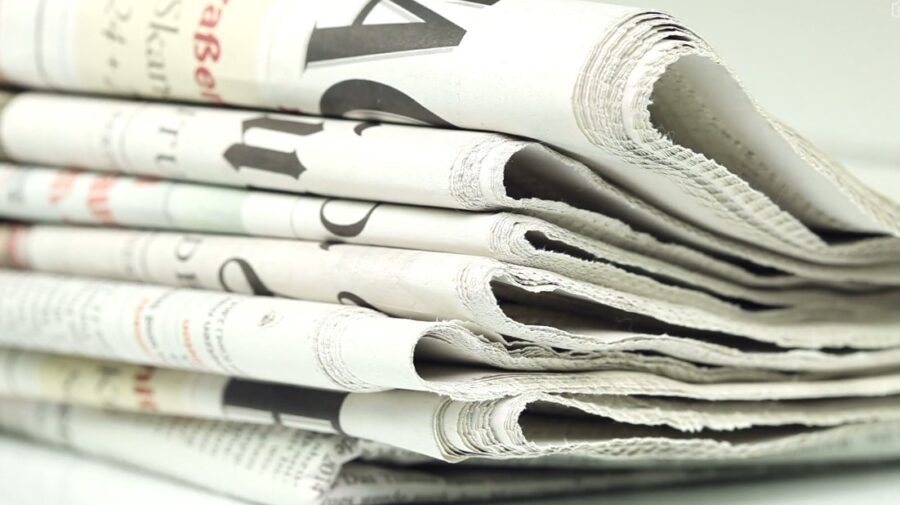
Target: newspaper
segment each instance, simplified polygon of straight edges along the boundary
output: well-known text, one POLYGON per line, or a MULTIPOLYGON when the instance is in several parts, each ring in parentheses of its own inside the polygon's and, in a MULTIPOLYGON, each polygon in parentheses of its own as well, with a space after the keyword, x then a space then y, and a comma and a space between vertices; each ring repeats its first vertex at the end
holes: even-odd
POLYGON ((792 131, 763 113, 701 39, 665 14, 578 0, 455 0, 261 1, 3 0, 0 17, 0 55, 0 158, 0 428, 256 503, 352 503, 444 501, 576 491, 717 476, 749 465, 893 459, 900 449, 900 204, 870 190, 792 131), (113 98, 66 97, 51 90, 97 93, 113 98), (564 472, 614 467, 653 471, 564 472), (182 103, 118 100, 115 95, 182 103), (207 107, 190 101, 255 108, 207 107))
MULTIPOLYGON (((543 256, 537 247, 526 245, 523 253, 510 252, 527 242, 529 231, 540 230, 543 223, 526 221, 522 227, 519 217, 509 214, 472 214, 449 210, 418 208, 357 201, 245 191, 165 181, 154 181, 31 169, 0 171, 0 216, 41 221, 124 224, 137 226, 349 242, 492 257, 543 256)), ((900 341, 900 315, 883 309, 883 302, 842 307, 813 306, 800 310, 771 310, 748 314, 727 303, 720 304, 699 294, 692 299, 685 290, 669 289, 670 296, 685 302, 668 303, 660 299, 649 302, 646 292, 663 293, 660 283, 594 262, 595 293, 579 292, 577 296, 595 304, 642 315, 676 326, 741 336, 786 347, 833 347, 872 348, 894 346, 900 341), (601 289, 607 278, 621 289, 601 289)), ((521 288, 530 283, 538 293, 548 282, 533 270, 514 284, 521 288)), ((576 346, 574 342, 567 343, 563 334, 547 345, 576 346)), ((558 255, 530 263, 539 267, 554 260, 558 255)), ((585 262, 577 257, 569 257, 570 263, 585 266, 585 262)), ((556 229, 566 241, 579 238, 556 229)), ((585 325, 583 321, 570 320, 569 324, 585 325)), ((566 318, 561 318, 557 324, 566 325, 566 318)))
POLYGON ((871 191, 791 131, 762 112, 702 39, 665 14, 595 2, 530 0, 429 0, 349 2, 266 0, 236 4, 189 0, 161 7, 136 0, 45 0, 6 0, 0 21, 1 46, 18 48, 0 56, 2 79, 20 86, 235 104, 332 116, 376 119, 501 132, 539 140, 573 157, 662 210, 713 232, 797 257, 812 256, 820 261, 895 261, 900 243, 900 205, 871 191), (849 232, 863 237, 848 244, 833 244, 830 236, 849 232), (888 235, 867 241, 867 233, 888 235))
POLYGON ((313 302, 95 280, 86 280, 43 274, 0 271, 0 345, 214 373, 302 386, 343 391, 372 392, 396 389, 432 392, 463 400, 489 400, 505 396, 544 392, 599 394, 675 395, 708 400, 788 399, 893 394, 900 383, 891 371, 825 380, 801 380, 797 377, 757 377, 757 382, 747 381, 749 367, 735 368, 730 381, 710 379, 691 381, 691 377, 704 377, 708 369, 679 360, 661 359, 655 354, 664 346, 639 338, 623 341, 620 347, 627 349, 643 345, 647 352, 596 353, 588 356, 520 342, 494 341, 453 322, 432 322, 390 318, 371 309, 313 302), (587 366, 569 363, 585 359, 587 366))
MULTIPOLYGON (((506 213, 474 214, 449 210, 419 208, 356 200, 342 200, 308 196, 291 196, 267 192, 242 190, 140 179, 0 164, 0 186, 4 216, 8 218, 105 224, 186 229, 370 244, 489 256, 557 271, 576 278, 596 279, 603 277, 595 265, 605 262, 631 269, 641 269, 658 276, 682 279, 687 284, 730 293, 728 284, 716 277, 761 287, 796 284, 803 281, 791 277, 759 275, 683 248, 679 252, 687 252, 663 261, 632 253, 600 240, 592 239, 534 218, 506 213), (203 219, 200 210, 232 217, 232 221, 203 219), (273 222, 272 213, 280 218, 273 222)), ((875 284, 877 278, 891 275, 892 269, 875 267, 868 275, 875 284)), ((858 268, 848 268, 834 274, 840 279, 855 277, 858 268)))
MULTIPOLYGON (((579 370, 635 370, 649 372, 691 382, 773 380, 780 375, 759 370, 805 371, 839 373, 877 371, 896 363, 896 350, 847 353, 796 349, 792 351, 744 349, 693 338, 646 334, 618 330, 593 332, 584 349, 571 351, 491 333, 474 333, 459 323, 395 319, 363 307, 116 282, 82 279, 0 270, 0 342, 15 346, 95 356, 174 367, 184 367, 316 387, 356 390, 377 390, 386 388, 423 389, 450 394, 497 394, 487 384, 471 391, 457 390, 457 384, 422 380, 426 376, 442 377, 454 369, 464 372, 473 365, 495 370, 533 372, 536 386, 543 381, 540 371, 573 372, 559 377, 562 382, 577 382, 579 370), (372 352, 368 342, 379 341, 378 352, 372 352), (719 365, 719 370, 698 366, 692 363, 719 365)), ((513 387, 517 374, 496 374, 496 388, 513 387)), ((534 309, 524 309, 519 317, 525 320, 534 309)), ((597 387, 586 380, 580 387, 597 387)))
POLYGON ((247 505, 247 502, 200 490, 117 466, 79 457, 66 452, 7 436, 0 436, 0 472, 3 476, 0 488, 5 504, 16 505, 82 505, 117 502, 126 502, 138 505, 151 505, 161 503, 193 503, 199 505, 247 505))
POLYGON ((15 94, 0 111, 0 146, 17 162, 64 167, 79 166, 101 171, 366 200, 457 209, 506 211, 535 216, 566 229, 603 241, 604 248, 590 247, 585 254, 735 296, 734 287, 721 287, 716 275, 747 284, 766 286, 803 281, 786 276, 762 276, 746 270, 773 268, 820 280, 882 284, 896 281, 900 266, 891 252, 871 276, 857 270, 873 259, 859 254, 832 261, 838 266, 818 265, 801 252, 790 257, 697 228, 661 212, 604 182, 596 173, 542 145, 489 133, 440 129, 163 104, 31 93, 15 94), (44 149, 47 134, 54 138, 54 150, 44 149), (892 272, 886 279, 876 273, 886 270, 892 272))
POLYGON ((355 441, 346 438, 261 425, 216 423, 159 417, 113 416, 100 412, 45 405, 5 401, 0 416, 4 428, 50 442, 84 449, 96 455, 109 455, 125 463, 182 479, 188 478, 193 483, 227 494, 255 501, 265 496, 272 503, 317 503, 323 498, 341 465, 357 457, 359 453, 355 441))
MULTIPOLYGON (((17 505, 91 505, 123 502, 147 505, 162 503, 192 503, 200 505, 237 505, 251 503, 211 492, 109 463, 77 456, 66 452, 8 437, 0 437, 0 469, 5 478, 0 485, 4 498, 17 505)), ((511 481, 517 476, 510 472, 486 469, 478 471, 445 471, 443 475, 427 468, 413 470, 378 466, 363 462, 351 462, 344 465, 321 503, 329 504, 446 502, 488 498, 494 495, 511 498, 520 493, 521 486, 511 481)), ((578 488, 571 493, 678 483, 677 472, 671 470, 666 472, 605 472, 606 487, 596 483, 589 489, 578 488), (655 483, 652 477, 656 477, 661 483, 655 483)), ((576 483, 575 479, 558 476, 547 478, 530 471, 529 477, 537 477, 541 484, 525 484, 526 491, 540 494, 562 494, 567 492, 551 480, 576 483)), ((263 498, 253 503, 266 503, 263 498)), ((298 504, 311 502, 293 501, 298 504)), ((598 475, 593 481, 601 481, 598 475)))
MULTIPOLYGON (((47 404, 1 400, 0 423, 4 429, 72 449, 238 498, 267 505, 456 502, 461 501, 585 493, 733 477, 760 472, 738 472, 725 469, 704 471, 670 468, 653 470, 559 471, 485 468, 471 469, 432 465, 400 467, 368 459, 355 439, 270 426, 119 414, 47 404)), ((53 503, 97 503, 87 499, 126 497, 138 492, 139 499, 199 497, 197 503, 234 504, 234 499, 208 495, 172 482, 98 462, 93 462, 0 436, 0 467, 8 478, 0 485, 10 490, 9 496, 64 498, 53 503)))
MULTIPOLYGON (((783 438, 783 443, 829 428, 870 423, 900 421, 900 396, 769 402, 716 401, 712 402, 665 396, 647 397, 534 393, 489 401, 463 402, 423 392, 393 390, 379 393, 342 393, 189 372, 0 349, 5 378, 0 383, 0 396, 205 419, 236 421, 358 437, 445 461, 458 461, 475 457, 495 459, 533 457, 554 453, 578 452, 577 444, 603 454, 603 444, 612 432, 618 440, 631 439, 638 447, 654 437, 654 446, 634 450, 630 457, 664 457, 685 462, 713 459, 720 462, 757 453, 772 456, 785 449, 772 442, 783 438), (684 446, 684 451, 667 454, 663 446, 684 446), (766 445, 765 451, 752 445, 766 445)), ((411 460, 403 455, 393 459, 411 460)))
MULTIPOLYGON (((830 351, 767 349, 735 337, 724 338, 683 329, 689 315, 671 321, 677 325, 643 324, 635 317, 639 312, 660 318, 664 311, 653 306, 670 306, 673 313, 678 306, 693 305, 709 313, 718 306, 720 321, 760 320, 760 312, 739 310, 706 296, 646 280, 646 286, 634 280, 620 281, 618 292, 544 272, 473 256, 340 244, 322 247, 320 243, 198 234, 185 234, 39 225, 31 227, 0 227, 0 265, 127 281, 364 306, 394 316, 422 320, 455 320, 496 341, 537 343, 531 354, 532 366, 520 362, 521 368, 593 369, 627 365, 630 352, 658 352, 688 362, 733 368, 706 374, 690 374, 690 367, 667 360, 630 355, 636 366, 692 381, 772 379, 779 375, 758 372, 764 370, 799 373, 842 374, 893 367, 900 357, 897 349, 836 353, 830 351), (572 305, 595 315, 593 319, 575 317, 564 309, 572 305), (579 350, 578 359, 561 359, 571 353, 550 353, 548 348, 579 350), (78 255, 59 253, 77 244, 78 255), (634 301, 626 304, 616 301, 626 297, 634 301)), ((863 322, 866 335, 876 332, 871 323, 897 303, 897 294, 850 298, 832 293, 806 291, 803 306, 776 309, 784 314, 785 334, 798 335, 805 330, 790 321, 820 320, 823 327, 834 320, 863 322)), ((806 330, 822 341, 825 332, 813 326, 806 330)), ((617 286, 614 270, 604 281, 604 286, 617 286)), ((778 321, 771 309, 762 316, 772 323, 778 321)), ((778 303, 788 303, 791 293, 784 293, 778 303)))

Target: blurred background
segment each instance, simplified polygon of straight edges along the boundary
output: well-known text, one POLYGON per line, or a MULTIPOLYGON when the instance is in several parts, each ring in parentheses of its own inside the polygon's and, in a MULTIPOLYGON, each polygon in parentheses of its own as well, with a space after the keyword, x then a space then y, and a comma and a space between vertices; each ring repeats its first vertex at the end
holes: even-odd
POLYGON ((900 0, 606 0, 614 3, 666 10, 707 39, 765 109, 812 140, 820 147, 840 159, 859 176, 882 191, 900 199, 900 0))

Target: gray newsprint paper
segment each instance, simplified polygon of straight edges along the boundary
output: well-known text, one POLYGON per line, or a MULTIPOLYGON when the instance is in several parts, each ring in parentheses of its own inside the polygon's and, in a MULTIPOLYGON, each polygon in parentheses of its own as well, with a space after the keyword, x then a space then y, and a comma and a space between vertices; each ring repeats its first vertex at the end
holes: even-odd
MULTIPOLYGON (((474 214, 444 209, 428 209, 353 200, 339 200, 266 192, 256 192, 167 181, 156 181, 47 170, 0 168, 0 216, 27 220, 136 226, 354 243, 512 259, 513 263, 522 263, 521 257, 538 258, 530 263, 540 267, 554 260, 536 250, 543 248, 528 241, 534 231, 541 230, 542 222, 524 221, 514 214, 474 214)), ((651 277, 624 272, 601 261, 586 264, 576 252, 569 262, 578 265, 571 270, 591 269, 595 287, 609 277, 615 290, 596 287, 595 293, 577 293, 578 297, 679 326, 730 334, 788 347, 836 347, 869 348, 896 346, 900 341, 897 327, 900 315, 882 309, 896 304, 896 293, 887 293, 885 302, 851 304, 845 307, 816 305, 806 308, 744 312, 734 305, 700 293, 694 294, 675 285, 670 290, 651 277), (669 294, 669 300, 649 300, 651 294, 669 294)), ((579 237, 556 228, 562 238, 561 249, 579 237)), ((538 277, 518 283, 547 284, 538 277)))
MULTIPOLYGON (((692 352, 702 360, 710 349, 724 360, 731 358, 751 362, 755 358, 720 346, 694 345, 695 339, 675 340, 670 348, 684 357, 663 359, 649 352, 664 349, 668 338, 656 340, 628 332, 603 333, 590 354, 473 332, 461 323, 393 318, 364 307, 112 281, 94 280, 39 273, 0 270, 0 344, 21 348, 87 356, 207 372, 326 389, 365 392, 399 389, 434 392, 461 399, 490 399, 505 395, 533 392, 652 394, 663 392, 704 399, 783 399, 885 394, 894 391, 896 375, 882 369, 873 370, 885 373, 805 381, 793 376, 757 376, 758 382, 747 382, 747 366, 737 367, 729 381, 687 361, 692 352)), ((843 360, 870 360, 869 354, 831 359, 827 350, 813 355, 838 368, 843 360)), ((754 357, 760 361, 779 354, 774 352, 754 357)))
POLYGON ((0 483, 16 494, 92 503, 130 490, 146 501, 285 504, 354 504, 454 501, 576 492, 752 474, 759 465, 882 460, 900 455, 900 203, 878 194, 757 106, 705 42, 666 14, 579 0, 259 0, 251 2, 209 0, 0 0, 0 101, 0 430, 0 483))
MULTIPOLYGON (((532 458, 553 454, 577 455, 611 461, 676 460, 681 463, 747 463, 756 460, 794 462, 805 459, 798 451, 847 440, 861 433, 878 431, 884 424, 900 422, 900 395, 794 401, 709 401, 675 397, 533 393, 486 401, 458 401, 424 392, 394 390, 377 393, 351 393, 320 390, 214 375, 11 350, 0 350, 0 363, 5 371, 0 382, 0 396, 204 419, 244 422, 356 437, 441 460, 532 458), (630 444, 629 452, 620 448, 630 444)), ((397 453, 390 458, 416 462, 416 456, 397 453)), ((378 451, 378 445, 368 445, 369 452, 378 451)))
POLYGON ((85 504, 107 499, 136 497, 139 503, 161 503, 154 498, 213 505, 234 505, 244 502, 183 487, 186 483, 249 502, 267 505, 309 505, 446 502, 570 494, 733 477, 741 474, 727 469, 702 471, 682 469, 582 471, 447 467, 434 464, 401 466, 372 456, 353 438, 257 424, 227 423, 158 416, 143 416, 109 413, 95 410, 12 400, 0 400, 0 427, 6 431, 64 447, 175 480, 166 480, 97 461, 87 461, 56 450, 0 436, 0 468, 4 477, 0 485, 5 497, 23 497, 23 503, 66 503, 85 504))
MULTIPOLYGON (((230 4, 191 0, 161 6, 137 0, 44 0, 6 0, 0 18, 0 46, 17 48, 0 54, 0 73, 7 82, 21 86, 241 105, 326 116, 409 123, 501 132, 540 141, 571 157, 665 213, 717 234, 796 258, 810 258, 823 263, 897 263, 900 205, 869 189, 789 129, 768 117, 744 91, 706 42, 665 13, 584 1, 551 2, 544 0, 425 0, 361 2, 266 0, 230 4), (849 234, 862 237, 847 244, 830 238, 849 234)), ((231 152, 231 162, 245 168, 259 160, 253 149, 274 149, 265 155, 276 159, 291 150, 253 144, 253 130, 271 119, 242 128, 250 148, 231 152)), ((662 232, 666 227, 651 210, 631 208, 629 220, 648 221, 662 232)), ((315 135, 316 126, 284 126, 302 136, 315 135)), ((667 233, 689 241, 689 234, 670 226, 667 233)))
POLYGON ((757 339, 766 332, 794 340, 806 331, 810 347, 827 347, 828 323, 859 321, 860 327, 850 343, 858 347, 875 332, 870 323, 884 319, 884 333, 894 332, 890 308, 898 302, 898 294, 849 297, 826 291, 775 292, 779 306, 763 312, 746 310, 705 295, 612 269, 595 283, 580 282, 560 275, 475 256, 393 248, 200 234, 186 234, 56 226, 0 227, 0 265, 66 274, 266 296, 362 306, 394 316, 426 321, 435 319, 456 321, 498 343, 515 339, 517 348, 531 342, 532 365, 558 370, 622 366, 629 356, 637 367, 692 381, 753 380, 780 378, 773 371, 823 375, 876 370, 891 366, 900 356, 895 348, 837 353, 826 350, 765 347, 757 339), (687 363, 700 363, 720 367, 695 374, 687 363), (749 338, 717 336, 700 328, 743 334, 749 338), (636 355, 649 350, 681 360, 636 355), (576 350, 580 353, 552 352, 548 348, 576 350), (569 305, 595 317, 580 316, 569 305), (641 324, 635 314, 652 317, 641 324), (74 246, 80 254, 62 253, 74 246), (800 322, 821 321, 804 327, 800 322), (734 322, 746 321, 742 328, 734 322))
POLYGON ((189 503, 199 505, 249 505, 249 502, 202 490, 115 465, 77 456, 67 452, 8 436, 0 436, 0 474, 3 478, 0 482, 0 491, 5 503, 20 505, 94 505, 108 503, 131 503, 137 505, 157 505, 161 503, 189 503))
POLYGON ((0 109, 0 144, 9 157, 21 163, 84 168, 100 171, 365 200, 456 209, 506 211, 530 215, 605 242, 601 253, 590 251, 602 259, 673 277, 680 281, 718 290, 716 279, 693 272, 708 272, 744 283, 765 286, 802 282, 789 276, 759 275, 727 260, 730 256, 754 264, 834 282, 860 280, 879 284, 887 281, 871 272, 857 272, 862 256, 849 256, 825 266, 809 261, 810 255, 784 256, 726 236, 713 234, 656 209, 609 184, 588 168, 537 143, 491 133, 404 126, 382 123, 304 117, 158 103, 144 103, 28 92, 9 96, 8 104, 0 109), (54 150, 44 149, 47 134, 54 138, 54 150))

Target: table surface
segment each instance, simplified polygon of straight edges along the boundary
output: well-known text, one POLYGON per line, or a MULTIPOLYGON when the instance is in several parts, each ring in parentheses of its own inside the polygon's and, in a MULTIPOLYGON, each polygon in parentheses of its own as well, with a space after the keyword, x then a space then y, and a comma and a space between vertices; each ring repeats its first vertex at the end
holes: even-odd
POLYGON ((723 484, 713 484, 612 494, 607 493, 566 499, 551 499, 509 502, 502 502, 502 505, 637 505, 646 504, 691 505, 705 504, 744 505, 763 503, 767 505, 883 505, 900 505, 900 463, 841 471, 822 472, 812 476, 723 484))

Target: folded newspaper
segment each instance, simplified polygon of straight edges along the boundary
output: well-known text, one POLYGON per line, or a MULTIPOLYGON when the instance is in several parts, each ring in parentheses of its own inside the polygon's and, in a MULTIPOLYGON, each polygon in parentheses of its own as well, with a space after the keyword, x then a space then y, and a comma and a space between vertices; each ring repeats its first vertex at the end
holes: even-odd
MULTIPOLYGON (((5 497, 24 504, 113 503, 190 503, 225 505, 266 502, 275 504, 418 503, 530 497, 575 492, 595 492, 720 479, 735 479, 738 469, 665 469, 651 470, 619 469, 600 472, 587 470, 472 467, 447 467, 406 459, 382 448, 352 438, 270 426, 232 424, 165 417, 138 417, 49 404, 4 401, 0 421, 4 424, 9 414, 30 418, 29 435, 121 463, 153 469, 159 474, 176 478, 184 483, 170 482, 101 463, 77 459, 52 450, 0 436, 0 469, 5 478, 2 483, 5 497), (188 488, 184 484, 200 485, 239 498, 233 499, 188 488)), ((766 475, 766 469, 740 469, 740 474, 744 479, 766 475)))
POLYGON ((279 504, 453 501, 595 491, 792 471, 799 465, 900 459, 900 204, 852 177, 842 166, 761 110, 703 40, 666 14, 583 0, 140 1, 136 0, 4 0, 0 9, 0 48, 0 104, 0 431, 0 464, 10 495, 35 500, 66 495, 90 503, 116 500, 138 488, 144 500, 279 504), (130 471, 63 453, 60 448, 127 465, 130 471))

